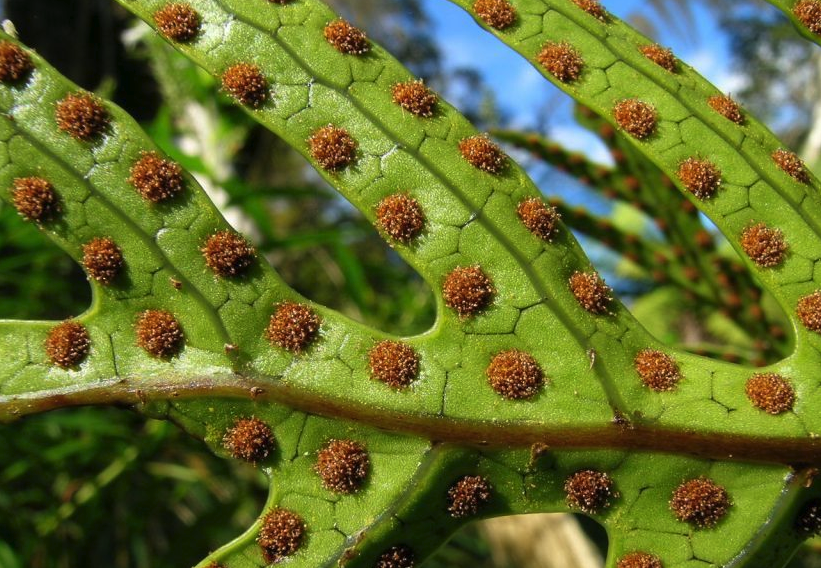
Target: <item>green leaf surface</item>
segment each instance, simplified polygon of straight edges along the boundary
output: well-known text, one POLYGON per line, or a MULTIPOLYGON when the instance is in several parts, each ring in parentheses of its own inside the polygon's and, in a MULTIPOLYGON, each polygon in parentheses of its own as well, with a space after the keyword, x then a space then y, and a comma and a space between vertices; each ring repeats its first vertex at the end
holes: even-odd
MULTIPOLYGON (((379 201, 398 192, 415 198, 425 215, 425 230, 410 243, 391 243, 440 296, 436 325, 422 335, 401 339, 418 355, 419 371, 409 386, 397 390, 373 378, 368 357, 377 342, 389 336, 300 298, 258 256, 241 276, 218 275, 207 265, 202 250, 211 235, 230 228, 191 177, 185 175, 181 194, 161 203, 147 203, 129 182, 135 162, 155 147, 135 123, 113 104, 104 103, 111 124, 88 142, 75 140, 56 126, 55 104, 77 88, 28 50, 34 68, 23 82, 0 85, 0 197, 11 202, 14 180, 31 175, 49 179, 59 197, 60 213, 39 227, 77 261, 82 262, 82 246, 94 237, 112 237, 123 252, 124 269, 109 285, 92 284, 94 303, 78 320, 88 331, 91 348, 85 359, 66 369, 50 363, 45 344, 55 322, 0 321, 0 416, 1 420, 72 404, 129 404, 151 416, 170 419, 228 458, 236 421, 252 417, 268 426, 276 442, 267 455, 251 458, 270 478, 270 493, 256 525, 204 559, 201 567, 244 568, 266 564, 259 540, 269 512, 285 509, 299 516, 305 532, 286 553, 288 566, 371 566, 391 547, 404 545, 422 561, 462 524, 484 516, 569 510, 575 497, 567 482, 582 471, 607 474, 609 497, 583 509, 606 527, 610 538, 609 567, 635 550, 656 554, 666 566, 779 565, 804 537, 792 524, 806 502, 817 494, 807 467, 821 464, 817 334, 796 324, 796 353, 765 370, 788 376, 796 394, 792 410, 773 416, 750 404, 744 385, 754 370, 662 347, 616 299, 600 310, 585 310, 570 288, 572 274, 592 270, 577 242, 563 225, 549 242, 530 233, 515 212, 520 201, 540 194, 521 169, 510 161, 497 174, 477 169, 460 155, 459 142, 477 133, 453 108, 440 100, 432 118, 416 117, 392 101, 391 88, 412 76, 375 43, 362 55, 340 53, 324 39, 323 29, 337 17, 319 0, 279 3, 232 0, 190 0, 201 21, 193 39, 173 45, 217 78, 238 62, 256 65, 268 86, 264 102, 247 112, 315 163, 307 140, 328 123, 345 129, 358 145, 354 162, 336 171, 318 171, 373 223, 379 201), (366 450, 370 466, 361 486, 351 494, 334 492, 317 476, 319 453, 333 440, 351 440, 366 450), (530 398, 515 401, 499 395, 487 379, 493 358, 512 348, 530 354, 545 382, 530 398), (727 491, 727 513, 705 527, 679 520, 669 505, 683 482, 707 478, 727 491), (287 350, 269 339, 268 327, 283 301, 299 302, 319 316, 319 332, 305 348, 287 350), (445 303, 443 286, 457 268, 479 266, 492 284, 493 296, 480 312, 459 314, 445 303), (172 356, 153 357, 140 347, 135 321, 147 309, 171 312, 182 329, 184 345, 172 356), (676 361, 682 378, 672 390, 658 393, 641 383, 633 362, 637 352, 659 348, 676 361), (480 476, 487 485, 488 500, 455 517, 454 491, 466 476, 480 476)), ((789 314, 814 287, 812 266, 819 254, 816 182, 800 186, 762 157, 778 143, 752 118, 740 129, 711 114, 702 97, 713 90, 687 67, 674 76, 648 62, 635 48, 644 40, 618 21, 599 22, 568 1, 518 0, 519 22, 502 38, 530 57, 547 38, 571 40, 586 59, 584 75, 567 91, 606 117, 613 102, 634 95, 653 101, 661 120, 657 135, 635 146, 670 176, 684 157, 710 152, 726 181, 714 200, 697 204, 733 240, 751 219, 766 219, 786 232, 791 252, 779 269, 756 273, 789 314)), ((123 5, 153 26, 163 0, 122 0, 123 5)), ((337 250, 356 293, 363 293, 361 268, 347 250, 337 250)))

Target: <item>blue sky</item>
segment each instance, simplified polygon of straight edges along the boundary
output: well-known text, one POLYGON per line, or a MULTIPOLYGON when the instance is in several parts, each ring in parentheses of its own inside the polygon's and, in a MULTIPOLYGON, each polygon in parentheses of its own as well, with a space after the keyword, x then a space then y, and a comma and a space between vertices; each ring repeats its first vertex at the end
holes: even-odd
MULTIPOLYGON (((571 116, 572 104, 569 98, 554 87, 518 55, 480 28, 463 10, 444 0, 425 0, 427 12, 432 17, 448 67, 471 66, 478 69, 495 92, 498 104, 512 115, 514 126, 526 127, 535 125, 536 111, 547 104, 558 109, 550 121, 550 135, 561 138, 570 147, 587 152, 600 161, 609 161, 607 153, 594 137, 575 127, 571 116)), ((732 92, 738 89, 742 77, 729 70, 725 35, 715 27, 715 17, 696 5, 694 12, 696 28, 689 39, 681 33, 674 33, 662 25, 657 26, 666 36, 658 42, 673 49, 678 57, 696 68, 723 91, 732 92)), ((609 11, 619 17, 627 20, 641 11, 647 12, 647 0, 611 0, 604 2, 609 11)))

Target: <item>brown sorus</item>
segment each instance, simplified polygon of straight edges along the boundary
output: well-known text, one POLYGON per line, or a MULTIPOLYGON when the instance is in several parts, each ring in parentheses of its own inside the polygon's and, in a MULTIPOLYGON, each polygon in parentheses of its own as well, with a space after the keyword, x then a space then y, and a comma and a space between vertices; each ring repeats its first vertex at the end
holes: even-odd
POLYGON ((406 244, 419 235, 424 227, 425 217, 418 202, 406 194, 400 193, 386 197, 379 202, 376 208, 376 214, 378 226, 393 239, 406 244))
POLYGON ((280 4, 280 5, 284 5, 292 1, 293 0, 267 0, 271 3, 280 4))
POLYGON ((57 195, 51 183, 44 178, 36 177, 14 178, 12 185, 12 203, 22 217, 27 220, 38 222, 49 220, 57 211, 59 206, 57 195))
POLYGON ((242 104, 255 108, 261 106, 266 100, 268 96, 268 84, 259 67, 250 63, 242 62, 233 65, 223 72, 221 82, 224 90, 242 104))
POLYGON ((27 52, 19 46, 7 40, 2 40, 0 43, 0 81, 6 83, 10 83, 19 81, 28 75, 33 68, 33 64, 27 52))
POLYGON ((438 99, 437 95, 427 88, 421 80, 412 80, 394 84, 391 89, 393 101, 412 114, 423 117, 429 117, 433 116, 438 99))
POLYGON ((257 537, 257 542, 262 551, 264 561, 268 564, 274 564, 297 552, 302 544, 306 529, 305 524, 301 517, 292 511, 278 507, 267 512, 262 519, 259 533, 257 537))
POLYGON ((97 237, 82 246, 83 254, 83 265, 90 276, 98 283, 104 285, 108 285, 112 283, 119 273, 124 262, 122 253, 119 247, 115 244, 113 240, 107 237, 97 237))
POLYGON ((795 527, 801 532, 808 535, 821 535, 821 500, 817 499, 813 499, 804 504, 797 517, 795 523, 795 527))
POLYGON ((252 265, 255 255, 255 249, 244 237, 230 230, 222 230, 210 236, 201 250, 208 266, 216 274, 224 277, 235 276, 244 272, 252 265))
POLYGON ((184 182, 181 167, 175 162, 162 158, 158 152, 150 151, 143 151, 139 160, 134 163, 130 169, 130 176, 128 181, 143 198, 155 203, 169 199, 182 191, 184 186, 184 182))
POLYGON ((459 150, 465 160, 475 167, 483 171, 494 174, 499 173, 504 169, 507 163, 507 157, 497 144, 491 141, 486 134, 481 134, 462 139, 459 143, 459 150))
POLYGON ((369 364, 371 375, 374 379, 379 380, 394 388, 400 388, 407 387, 417 376, 419 369, 419 359, 417 354, 411 346, 399 341, 385 340, 376 344, 369 352, 369 364))
POLYGON ((701 200, 705 200, 713 197, 720 187, 721 183, 721 171, 709 160, 690 157, 679 164, 677 175, 682 184, 696 197, 701 200))
POLYGON ((707 528, 715 526, 726 514, 731 504, 726 489, 704 476, 681 483, 675 490, 669 503, 671 509, 676 517, 681 521, 687 522, 699 528, 707 528))
POLYGON ((451 517, 456 518, 462 518, 475 515, 479 512, 480 508, 490 500, 491 494, 491 487, 487 480, 481 476, 464 476, 455 483, 448 489, 447 496, 448 506, 447 510, 451 517))
POLYGON ((568 477, 564 485, 564 490, 566 494, 566 502, 569 508, 577 508, 586 513, 594 514, 599 512, 603 509, 610 506, 610 499, 618 497, 618 493, 614 492, 614 483, 608 474, 592 470, 581 470, 568 477))
POLYGON ((374 568, 414 568, 415 564, 415 554, 407 545, 398 545, 390 548, 382 554, 380 556, 374 568))
POLYGON ((784 258, 787 247, 781 230, 767 227, 764 223, 760 222, 745 229, 742 233, 740 242, 743 249, 746 253, 759 267, 774 267, 781 263, 784 258))
POLYGON ((108 113, 99 98, 91 94, 82 92, 68 94, 56 104, 55 117, 59 128, 79 140, 87 141, 101 134, 110 121, 108 113))
POLYGON ((90 347, 90 338, 84 325, 74 320, 66 320, 50 329, 45 342, 45 350, 50 362, 63 368, 75 367, 88 355, 90 347))
POLYGON ((189 41, 196 36, 200 28, 201 21, 198 12, 192 8, 189 4, 175 2, 167 4, 155 12, 153 16, 154 21, 160 34, 169 39, 179 42, 184 42, 189 41))
MULTIPOLYGON (((694 235, 694 240, 699 247, 703 249, 711 249, 714 243, 713 236, 707 231, 703 229, 698 229, 694 235)), ((684 201, 681 203, 691 203, 688 201, 684 201)))
POLYGON ((655 555, 643 552, 631 552, 621 557, 617 563, 616 568, 663 568, 663 565, 659 557, 655 555))
POLYGON ((608 15, 605 9, 598 0, 573 0, 574 3, 580 8, 597 19, 603 22, 607 22, 608 18, 608 15))
POLYGON ((517 13, 515 7, 507 0, 476 0, 473 5, 473 10, 486 25, 499 30, 509 27, 515 23, 517 18, 517 13))
POLYGON ((625 99, 618 102, 614 105, 613 116, 619 126, 624 130, 636 138, 642 140, 647 138, 655 132, 657 123, 657 111, 651 104, 635 99, 625 99))
POLYGON ((800 21, 814 34, 821 35, 821 1, 817 0, 800 0, 793 6, 793 12, 800 21))
POLYGON ((283 301, 277 305, 275 313, 271 316, 267 331, 267 338, 273 344, 293 353, 301 354, 315 338, 319 330, 321 321, 317 315, 306 305, 288 301, 283 301))
POLYGON ((675 360, 669 355, 658 350, 652 349, 645 349, 638 352, 634 359, 634 366, 643 384, 655 391, 659 392, 673 390, 681 378, 679 367, 675 360))
POLYGON ((739 104, 729 96, 723 95, 713 95, 706 100, 711 108, 729 120, 737 124, 743 124, 744 120, 739 104))
POLYGON ((495 292, 491 282, 478 265, 466 267, 457 267, 447 275, 443 284, 443 296, 446 305, 455 310, 463 318, 473 315, 487 306, 490 302, 495 292))
POLYGON ((745 391, 748 398, 754 406, 770 414, 776 415, 791 410, 795 399, 795 392, 790 382, 782 376, 774 373, 759 373, 751 376, 746 382, 745 391))
POLYGON ((546 205, 542 200, 536 197, 532 197, 520 202, 517 208, 517 214, 523 223, 531 233, 546 241, 551 241, 558 229, 558 224, 560 216, 555 207, 546 205))
POLYGON ((528 353, 515 349, 509 349, 496 354, 491 360, 486 370, 486 374, 490 385, 498 394, 508 399, 525 399, 534 396, 540 389, 544 381, 543 373, 537 361, 528 353))
POLYGON ((771 154, 771 158, 778 167, 797 181, 801 183, 808 183, 810 178, 803 161, 793 152, 782 148, 776 150, 771 154))
POLYGON ((178 353, 182 345, 184 337, 180 326, 176 319, 171 313, 161 310, 146 310, 139 314, 135 327, 138 346, 154 357, 165 358, 170 357, 178 353))
POLYGON ((334 172, 343 169, 354 161, 358 144, 345 129, 330 124, 317 130, 308 139, 311 155, 323 169, 334 172))
POLYGON ((802 323, 808 330, 821 333, 821 290, 817 290, 812 293, 799 299, 796 309, 796 313, 802 323))
POLYGON ((354 493, 360 489, 368 474, 370 467, 370 462, 368 454, 364 446, 357 442, 350 440, 330 440, 324 448, 318 452, 315 470, 320 477, 323 485, 327 490, 338 493, 349 494, 354 493))
POLYGON ((596 314, 606 313, 610 302, 612 298, 610 294, 611 290, 596 271, 588 272, 580 272, 576 271, 569 279, 570 288, 574 296, 582 307, 589 312, 596 314))
POLYGON ((370 50, 370 45, 366 35, 363 31, 353 26, 343 19, 338 19, 326 25, 324 29, 324 37, 335 49, 344 54, 359 55, 366 53, 370 50))
POLYGON ((556 42, 548 41, 542 47, 536 58, 541 65, 558 80, 565 83, 577 80, 581 74, 584 64, 584 62, 580 52, 567 42, 556 42))
POLYGON ((658 65, 671 73, 677 71, 678 61, 671 49, 663 47, 657 44, 650 44, 640 47, 639 49, 643 55, 658 65))
POLYGON ((234 458, 243 460, 255 464, 262 461, 268 457, 275 447, 275 437, 270 427, 263 421, 255 417, 249 418, 237 418, 234 422, 233 426, 226 431, 222 439, 223 446, 234 458))

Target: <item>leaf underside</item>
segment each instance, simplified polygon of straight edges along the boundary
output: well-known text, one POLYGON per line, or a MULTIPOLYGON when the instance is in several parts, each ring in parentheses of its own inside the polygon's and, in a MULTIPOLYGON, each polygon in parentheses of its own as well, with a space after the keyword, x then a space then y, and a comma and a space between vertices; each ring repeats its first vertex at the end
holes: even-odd
MULTIPOLYGON (((256 462, 270 478, 270 494, 257 524, 201 562, 235 568, 266 565, 257 539, 267 512, 285 508, 301 517, 306 532, 287 560, 290 566, 373 566, 390 547, 407 546, 422 561, 464 523, 485 516, 573 510, 564 485, 577 471, 605 472, 612 482, 609 499, 589 511, 609 531, 608 567, 637 550, 658 556, 666 567, 782 565, 805 536, 793 526, 804 504, 816 496, 809 467, 821 464, 821 396, 817 374, 821 338, 796 318, 796 306, 820 286, 815 268, 821 249, 818 182, 800 183, 781 171, 769 157, 780 143, 751 116, 740 126, 715 113, 705 101, 716 90, 683 63, 673 74, 648 60, 637 48, 650 42, 614 18, 596 19, 569 0, 516 0, 517 23, 496 34, 566 91, 614 125, 613 104, 634 97, 653 105, 659 117, 654 135, 634 142, 735 245, 751 222, 764 222, 783 231, 790 251, 779 267, 762 269, 741 253, 748 267, 791 318, 796 344, 789 357, 761 371, 788 376, 796 397, 791 410, 774 416, 753 406, 744 391, 753 369, 666 348, 645 331, 616 299, 596 314, 580 305, 567 281, 577 272, 591 273, 590 262, 564 225, 547 241, 531 233, 517 215, 517 204, 540 193, 518 166, 508 160, 499 173, 480 170, 461 156, 458 143, 478 133, 456 110, 440 100, 432 117, 418 117, 393 102, 392 86, 414 78, 375 43, 365 54, 342 54, 325 40, 323 29, 337 17, 319 0, 296 0, 282 4, 259 0, 189 0, 201 21, 193 38, 171 44, 217 78, 237 64, 255 65, 267 83, 263 102, 244 106, 251 116, 297 149, 355 206, 376 223, 377 205, 397 193, 414 198, 424 214, 424 231, 408 243, 385 237, 440 295, 437 322, 427 333, 399 340, 301 298, 258 256, 241 275, 216 275, 201 252, 213 234, 231 229, 191 176, 184 174, 182 193, 155 204, 144 199, 132 183, 134 165, 156 148, 134 121, 107 101, 108 126, 89 140, 76 140, 57 126, 54 108, 77 88, 29 50, 33 68, 23 80, 0 86, 0 197, 11 202, 15 179, 46 178, 58 194, 59 211, 38 225, 78 263, 92 238, 113 238, 125 263, 112 283, 92 282, 93 305, 76 319, 89 331, 90 351, 80 363, 64 368, 51 362, 44 346, 56 322, 0 321, 0 420, 71 404, 129 404, 150 416, 170 419, 226 456, 225 437, 238 419, 254 417, 272 429, 276 448, 256 462), (352 495, 328 490, 316 472, 317 454, 333 439, 355 441, 367 450, 370 467, 363 484, 352 495), (545 379, 537 394, 521 401, 503 398, 488 384, 488 368, 495 355, 513 349, 532 355, 545 379), (731 505, 712 528, 678 520, 669 503, 681 483, 702 477, 726 489, 731 505), (410 386, 395 389, 372 377, 368 353, 385 339, 401 341, 418 355, 419 371, 410 386), (284 349, 265 332, 277 310, 289 301, 307 307, 319 318, 319 332, 305 349, 284 349), (477 313, 459 314, 441 298, 443 285, 456 269, 477 266, 490 279, 491 301, 477 313), (178 352, 157 358, 141 347, 135 324, 146 309, 173 313, 185 339, 178 352), (330 172, 318 165, 307 140, 328 124, 345 130, 357 143, 354 162, 330 172), (672 391, 657 392, 642 384, 633 365, 636 354, 652 347, 674 358, 682 378, 672 391), (678 165, 687 158, 708 156, 721 171, 722 186, 710 200, 697 200, 678 180, 678 165), (568 41, 585 61, 581 76, 565 84, 543 69, 534 57, 547 41, 568 41), (451 487, 466 476, 481 476, 489 485, 489 499, 472 515, 453 517, 451 487)), ((152 25, 165 0, 121 0, 121 4, 152 25)), ((474 4, 457 0, 469 12, 474 4)))

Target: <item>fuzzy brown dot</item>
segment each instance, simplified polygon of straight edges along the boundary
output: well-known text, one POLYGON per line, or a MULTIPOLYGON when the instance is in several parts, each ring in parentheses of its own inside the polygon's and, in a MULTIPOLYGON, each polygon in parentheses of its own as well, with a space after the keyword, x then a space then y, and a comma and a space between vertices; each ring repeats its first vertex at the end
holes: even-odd
POLYGON ((507 157, 498 145, 491 141, 488 136, 483 134, 462 139, 459 143, 459 150, 465 160, 475 167, 486 172, 495 174, 500 172, 506 167, 507 161, 507 157))
POLYGON ((255 417, 249 418, 237 418, 232 427, 225 432, 222 442, 224 448, 230 453, 232 457, 256 464, 266 459, 275 448, 275 437, 270 427, 263 421, 255 417))
POLYGON ((7 83, 11 83, 19 81, 27 76, 33 68, 33 65, 29 55, 23 48, 7 40, 2 40, 0 43, 0 81, 7 83))
POLYGON ((795 392, 790 382, 782 376, 774 373, 761 373, 752 375, 746 382, 745 391, 748 398, 754 406, 770 414, 776 415, 791 410, 795 399, 795 392))
POLYGON ((330 124, 315 131, 308 140, 311 154, 323 169, 333 172, 342 170, 354 161, 356 155, 357 143, 346 130, 330 124))
POLYGON ((271 317, 267 330, 267 338, 273 344, 293 353, 298 354, 302 353, 316 337, 320 327, 321 320, 307 305, 287 301, 279 303, 276 310, 271 317))
POLYGON ((574 296, 582 307, 589 312, 596 314, 607 313, 609 302, 613 299, 610 294, 612 288, 608 287, 597 272, 575 272, 569 279, 570 288, 574 296))
POLYGON ((713 197, 720 187, 721 183, 721 172, 713 163, 708 160, 695 158, 691 157, 681 162, 678 168, 677 175, 682 184, 695 196, 702 201, 713 197))
POLYGON ((278 507, 269 511, 262 519, 260 530, 257 538, 257 542, 262 551, 264 561, 268 564, 277 563, 296 553, 301 546, 306 532, 306 527, 302 517, 287 509, 278 507))
POLYGON ((63 368, 76 367, 88 355, 90 348, 90 338, 84 325, 74 320, 67 320, 55 326, 49 330, 45 343, 45 350, 50 362, 63 368))
POLYGON ((556 42, 548 41, 542 47, 536 58, 541 65, 558 80, 565 83, 571 82, 578 79, 584 66, 584 62, 580 52, 567 42, 556 42))
POLYGON ((255 257, 255 249, 247 240, 240 235, 230 230, 222 230, 210 236, 201 250, 208 266, 216 274, 224 277, 235 276, 244 272, 252 265, 255 257))
POLYGON ((240 103, 255 108, 261 106, 266 100, 268 96, 268 83, 258 66, 253 64, 243 62, 230 66, 223 74, 221 80, 223 89, 240 103))
POLYGON ((280 4, 278 5, 283 5, 287 4, 293 0, 268 0, 270 2, 268 3, 280 4))
POLYGON ((691 524, 699 528, 709 528, 715 526, 726 514, 731 504, 729 497, 725 489, 708 478, 702 477, 684 482, 676 488, 669 503, 670 507, 677 519, 691 524))
POLYGON ((561 217, 554 206, 548 206, 539 198, 533 197, 520 202, 517 208, 517 213, 520 219, 530 232, 542 239, 549 242, 558 230, 558 224, 561 217))
POLYGON ((802 297, 797 303, 796 313, 802 323, 808 330, 821 333, 821 290, 815 290, 812 294, 802 297))
POLYGON ((511 349, 495 354, 486 370, 486 374, 490 385, 498 394, 508 399, 524 399, 529 398, 537 394, 544 381, 543 373, 537 361, 528 353, 515 349, 511 349))
POLYGON ((479 511, 491 498, 491 487, 487 480, 481 476, 464 476, 449 488, 447 493, 448 511, 451 517, 456 518, 462 518, 476 515, 479 511))
POLYGON ((109 123, 109 116, 101 100, 95 96, 85 92, 78 92, 69 94, 56 104, 55 117, 59 128, 78 140, 87 141, 100 135, 109 123))
POLYGON ((414 568, 415 564, 415 555, 412 549, 404 545, 398 545, 390 548, 382 554, 380 556, 374 568, 414 568))
POLYGON ((171 313, 161 310, 146 310, 139 315, 135 327, 138 346, 154 357, 163 358, 168 358, 178 353, 182 347, 184 336, 181 328, 175 317, 171 313))
POLYGON ((729 120, 737 124, 743 124, 744 120, 739 104, 735 100, 728 96, 724 95, 713 95, 706 100, 711 108, 729 120))
POLYGON ((663 568, 663 565, 659 557, 655 555, 643 552, 631 552, 621 557, 617 563, 616 568, 663 568))
POLYGON ((443 295, 446 305, 455 310, 463 318, 473 315, 487 306, 490 302, 495 292, 491 282, 478 265, 466 267, 458 267, 449 273, 443 284, 443 295))
POLYGON ((813 535, 821 535, 821 500, 817 499, 813 499, 804 504, 797 517, 795 522, 795 526, 798 531, 808 536, 813 535))
POLYGON ((51 183, 45 179, 37 177, 14 178, 12 185, 12 203, 22 217, 27 220, 37 222, 45 221, 53 217, 59 209, 58 197, 51 183))
POLYGON ((664 69, 672 73, 676 72, 678 65, 678 61, 671 49, 663 47, 657 44, 650 44, 640 47, 639 49, 643 55, 664 69))
POLYGON ((328 24, 324 29, 324 37, 335 49, 344 54, 359 55, 366 53, 370 50, 370 45, 366 35, 363 31, 353 26, 343 19, 338 19, 328 24))
POLYGON ((424 84, 421 80, 396 83, 391 88, 393 101, 412 114, 423 117, 432 117, 438 101, 438 97, 429 89, 424 84))
POLYGON ((592 470, 582 470, 573 474, 565 481, 564 488, 566 495, 566 502, 569 508, 576 508, 586 513, 594 514, 610 506, 610 499, 618 497, 618 493, 614 491, 614 483, 608 474, 592 470))
POLYGON ((747 228, 742 232, 740 244, 746 253, 758 266, 765 267, 775 267, 783 261, 787 247, 781 230, 767 227, 763 222, 751 226, 747 228))
POLYGON ((173 197, 182 191, 184 187, 184 182, 181 167, 175 162, 162 158, 158 152, 142 152, 139 160, 132 165, 128 181, 142 197, 154 203, 158 203, 173 197))
POLYGON ((624 99, 615 104, 613 112, 614 118, 619 126, 634 137, 641 140, 649 137, 655 132, 657 123, 657 111, 651 104, 635 99, 624 99))
POLYGON ((417 354, 411 346, 397 341, 385 340, 376 344, 369 352, 369 363, 371 375, 374 379, 379 380, 394 388, 402 388, 406 387, 417 377, 419 369, 419 359, 417 354))
POLYGON ((515 7, 507 0, 476 0, 473 6, 473 10, 481 19, 485 24, 493 28, 500 30, 510 27, 516 22, 517 14, 515 7))
POLYGON ((817 0, 800 0, 793 6, 793 12, 800 21, 814 34, 821 35, 821 1, 817 0))
POLYGON ((774 151, 771 155, 773 162, 783 171, 800 183, 808 183, 810 179, 806 168, 802 160, 793 152, 782 148, 774 151))
POLYGON ((643 384, 655 391, 659 392, 673 390, 681 378, 679 367, 675 360, 670 356, 658 350, 652 349, 644 349, 636 354, 634 361, 634 366, 643 384))
POLYGON ((369 472, 370 464, 368 453, 363 445, 351 440, 330 440, 326 446, 318 452, 317 461, 315 465, 315 470, 321 478, 323 486, 329 491, 346 494, 354 493, 360 489, 369 472))
POLYGON ((405 194, 395 194, 382 199, 376 207, 376 214, 378 226, 393 239, 406 244, 419 235, 424 227, 425 217, 419 204, 416 200, 405 194))
POLYGON ((83 265, 91 278, 100 284, 105 285, 111 284, 120 272, 124 261, 120 248, 116 245, 112 239, 105 237, 95 238, 82 246, 83 254, 83 265))
POLYGON ((572 0, 576 5, 583 10, 600 21, 604 22, 608 22, 608 13, 598 0, 572 0))
POLYGON ((186 3, 175 3, 167 4, 155 12, 153 16, 154 21, 160 34, 168 39, 179 42, 186 42, 191 40, 196 36, 199 31, 201 22, 199 13, 186 3))

